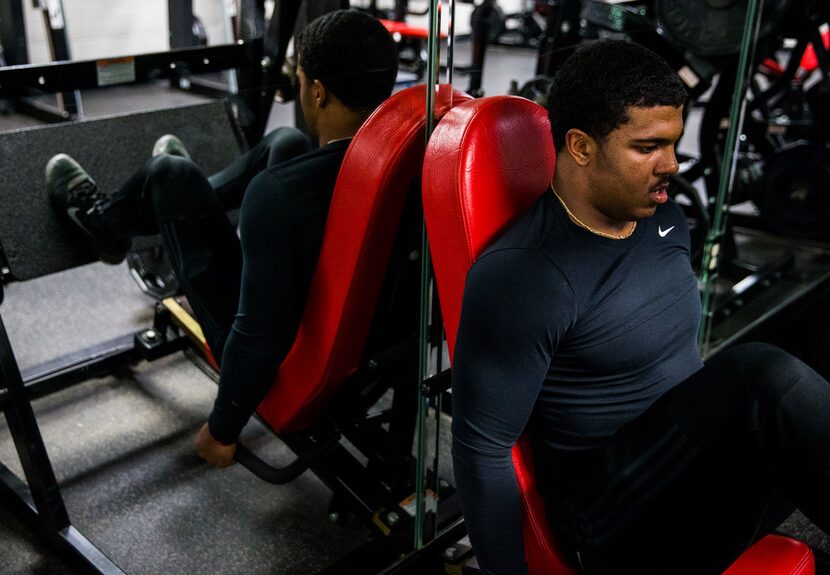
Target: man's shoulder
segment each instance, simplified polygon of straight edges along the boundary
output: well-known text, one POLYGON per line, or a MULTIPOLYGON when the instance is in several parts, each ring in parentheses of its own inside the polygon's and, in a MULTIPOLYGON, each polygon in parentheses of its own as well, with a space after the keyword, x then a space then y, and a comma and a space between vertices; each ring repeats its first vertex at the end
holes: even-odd
POLYGON ((560 271, 549 256, 550 248, 556 226, 556 214, 551 208, 548 195, 544 194, 530 208, 505 227, 498 237, 483 251, 474 266, 479 268, 497 269, 504 273, 518 274, 540 278, 553 273, 559 275, 560 271))
POLYGON ((310 179, 330 178, 333 171, 335 178, 346 153, 346 147, 327 146, 313 150, 268 168, 261 173, 264 177, 277 180, 310 179))
POLYGON ((345 154, 345 148, 324 147, 316 149, 266 169, 261 172, 252 180, 246 193, 246 197, 266 194, 273 196, 275 200, 297 198, 297 194, 322 193, 330 197, 336 182, 337 176, 345 154))
POLYGON ((501 233, 493 241, 483 253, 483 255, 502 250, 538 250, 548 241, 551 233, 555 227, 555 216, 550 208, 546 193, 541 197, 527 210, 507 225, 501 233))

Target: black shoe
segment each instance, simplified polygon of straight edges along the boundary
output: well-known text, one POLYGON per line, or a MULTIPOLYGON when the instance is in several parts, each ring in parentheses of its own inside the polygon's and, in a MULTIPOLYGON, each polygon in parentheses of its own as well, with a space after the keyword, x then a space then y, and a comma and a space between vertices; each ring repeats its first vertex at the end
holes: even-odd
POLYGON ((160 137, 155 143, 152 150, 152 156, 154 157, 163 154, 167 154, 190 159, 190 156, 185 146, 179 138, 172 134, 167 134, 160 137))
POLYGON ((92 246, 101 261, 111 264, 117 264, 123 261, 130 246, 131 241, 114 238, 103 225, 101 209, 108 198, 99 191, 94 181, 75 160, 65 154, 58 154, 49 160, 45 169, 47 190, 54 209, 65 215, 79 227, 90 240, 92 246))

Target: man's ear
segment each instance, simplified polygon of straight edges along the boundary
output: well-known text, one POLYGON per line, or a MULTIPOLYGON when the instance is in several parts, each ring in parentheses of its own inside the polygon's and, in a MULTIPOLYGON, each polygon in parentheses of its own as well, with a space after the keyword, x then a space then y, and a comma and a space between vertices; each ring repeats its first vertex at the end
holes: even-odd
POLYGON ((328 91, 325 86, 321 83, 319 79, 314 79, 311 89, 312 98, 318 108, 323 108, 327 105, 329 97, 328 91))
POLYGON ((596 141, 589 135, 581 130, 575 128, 568 131, 565 137, 565 149, 568 153, 578 165, 583 166, 587 165, 595 154, 596 148, 596 141))

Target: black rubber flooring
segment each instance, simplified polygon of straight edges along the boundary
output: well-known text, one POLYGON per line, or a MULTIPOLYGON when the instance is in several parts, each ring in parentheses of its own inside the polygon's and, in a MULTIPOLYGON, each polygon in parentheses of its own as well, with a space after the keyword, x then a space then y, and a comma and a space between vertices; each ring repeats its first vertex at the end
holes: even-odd
MULTIPOLYGON (((180 353, 151 363, 142 362, 34 401, 35 411, 73 524, 123 569, 130 573, 314 573, 367 539, 368 531, 356 524, 339 527, 326 520, 330 492, 309 472, 287 486, 267 485, 238 465, 218 472, 197 460, 191 441, 212 405, 216 385, 180 353)), ((24 368, 105 340, 120 327, 132 332, 150 318, 151 301, 139 293, 123 266, 111 267, 96 264, 22 284, 11 284, 2 309, 14 347, 21 350, 19 360, 24 368), (41 323, 24 321, 44 313, 41 323), (52 305, 41 306, 46 292, 52 305), (86 313, 96 303, 102 304, 97 311, 86 313), (107 331, 95 328, 107 323, 107 331)), ((3 520, 0 535, 4 551, 0 556, 0 573, 63 572, 49 550, 23 528, 3 520)), ((290 451, 254 421, 244 433, 252 447, 276 461, 289 459, 290 451)), ((4 420, 0 426, 0 460, 22 476, 4 420)))

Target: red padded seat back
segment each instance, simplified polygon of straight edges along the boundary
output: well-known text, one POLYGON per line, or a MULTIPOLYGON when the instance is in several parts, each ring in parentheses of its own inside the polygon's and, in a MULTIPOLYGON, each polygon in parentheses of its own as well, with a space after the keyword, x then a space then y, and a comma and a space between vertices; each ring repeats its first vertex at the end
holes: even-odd
MULTIPOLYGON (((533 205, 551 181, 555 165, 555 155, 547 112, 535 103, 518 97, 498 96, 461 104, 449 112, 438 125, 427 147, 423 178, 423 204, 442 313, 451 357, 454 349, 466 273, 485 248, 519 215, 533 205)), ((528 440, 523 438, 512 451, 523 507, 525 554, 531 573, 572 574, 577 573, 562 559, 546 519, 544 502, 536 489, 528 440)))
MULTIPOLYGON (((291 432, 308 426, 328 403, 339 387, 359 366, 407 192, 422 166, 425 134, 426 87, 419 85, 398 92, 377 108, 355 135, 347 150, 334 190, 320 254, 295 342, 279 369, 274 383, 258 409, 260 416, 278 432, 291 432)), ((443 85, 437 92, 435 110, 439 118, 454 104, 470 97, 443 85)))
POLYGON ((451 356, 453 352, 467 270, 489 244, 517 216, 529 208, 547 188, 554 170, 555 157, 546 110, 528 100, 511 96, 497 96, 468 102, 455 107, 437 126, 427 146, 423 178, 423 203, 444 322, 451 356))
POLYGON ((756 543, 743 553, 739 558, 723 575, 814 575, 816 566, 814 556, 809 546, 799 541, 786 537, 772 534, 765 537, 756 543))
MULTIPOLYGON (((546 111, 532 102, 515 97, 499 96, 464 103, 451 110, 438 125, 427 147, 423 176, 423 205, 431 250, 451 359, 453 353, 460 316, 464 284, 469 267, 510 222, 529 207, 546 191, 555 167, 555 155, 546 111)), ((576 575, 580 572, 569 564, 560 551, 546 518, 544 501, 536 488, 530 440, 524 434, 511 451, 522 503, 525 553, 530 575, 576 575)), ((788 538, 770 535, 757 542, 734 563, 724 575, 815 575, 814 555, 807 545, 788 538)))

